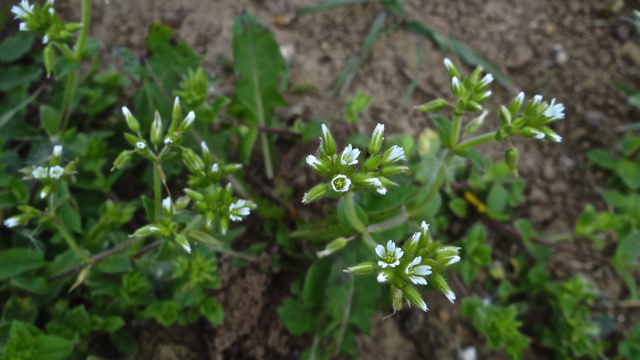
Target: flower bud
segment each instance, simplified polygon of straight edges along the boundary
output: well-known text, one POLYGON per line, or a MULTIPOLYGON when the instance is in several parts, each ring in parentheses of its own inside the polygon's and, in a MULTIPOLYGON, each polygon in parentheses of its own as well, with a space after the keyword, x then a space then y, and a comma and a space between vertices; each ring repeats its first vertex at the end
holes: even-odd
POLYGON ((517 149, 514 147, 509 147, 505 152, 505 161, 507 164, 511 173, 515 175, 519 174, 518 173, 517 167, 518 153, 517 149))
POLYGON ((465 107, 466 110, 472 112, 479 111, 483 109, 481 105, 473 100, 471 101, 466 102, 465 107))
POLYGON ((472 100, 477 103, 480 104, 481 104, 485 101, 491 96, 492 92, 493 91, 485 91, 475 96, 472 100))
POLYGON ((533 115, 538 111, 538 107, 541 105, 542 97, 541 95, 537 95, 533 97, 533 98, 527 105, 524 110, 525 116, 529 116, 533 115))
POLYGON ((41 190, 39 195, 41 199, 43 199, 47 197, 52 191, 52 190, 51 186, 46 186, 41 190))
POLYGON ((385 177, 381 176, 378 177, 383 187, 393 187, 398 186, 398 184, 390 180, 385 177))
POLYGON ((49 166, 55 166, 60 164, 62 151, 63 150, 63 146, 59 145, 57 145, 53 147, 53 149, 52 154, 50 159, 49 166))
POLYGON ((208 147, 204 141, 202 141, 200 145, 201 145, 202 153, 202 157, 205 164, 205 165, 209 166, 213 163, 213 159, 208 147))
POLYGON ((43 52, 43 58, 47 75, 47 77, 49 77, 53 70, 55 61, 55 51, 54 47, 52 43, 49 43, 45 48, 43 52))
POLYGON ((187 232, 186 230, 186 235, 190 240, 195 241, 201 243, 212 245, 219 247, 222 247, 223 245, 221 242, 210 235, 204 232, 197 230, 188 230, 187 232))
POLYGON ((230 201, 232 196, 233 192, 232 188, 231 183, 228 183, 224 189, 223 195, 222 197, 222 201, 226 203, 226 202, 230 201))
POLYGON ((395 288, 391 288, 391 300, 394 312, 398 311, 402 309, 402 305, 403 295, 402 289, 395 288))
POLYGON ((204 167, 204 163, 202 159, 190 149, 184 148, 182 151, 182 155, 184 163, 185 163, 191 172, 195 173, 203 171, 204 167))
POLYGON ((369 153, 372 157, 367 160, 368 161, 376 154, 380 151, 384 137, 384 125, 379 123, 378 123, 372 135, 368 148, 369 153))
POLYGON ((478 65, 472 74, 472 75, 467 78, 464 85, 471 89, 474 88, 477 83, 478 85, 478 81, 484 70, 484 68, 480 65, 478 65))
POLYGON ((474 93, 479 93, 485 90, 486 88, 494 79, 492 74, 486 74, 484 78, 477 83, 473 89, 474 93))
POLYGON ((220 220, 220 229, 222 234, 225 235, 228 229, 230 219, 227 217, 221 217, 220 220))
POLYGON ((460 74, 456 68, 451 61, 447 58, 444 59, 444 64, 447 70, 450 77, 453 78, 455 77, 460 78, 460 74))
POLYGON ((183 114, 181 108, 179 97, 176 97, 174 101, 174 105, 172 113, 172 122, 169 129, 169 133, 172 134, 177 131, 178 128, 183 118, 183 114))
POLYGON ((156 111, 155 114, 154 121, 152 122, 150 135, 150 139, 153 144, 157 145, 161 143, 162 141, 163 136, 162 121, 160 115, 158 111, 156 111))
POLYGON ((124 136, 128 143, 132 146, 136 146, 137 143, 141 141, 141 139, 134 135, 127 133, 125 133, 124 136))
POLYGON ((382 186, 382 184, 379 179, 371 175, 357 174, 358 175, 353 175, 350 180, 355 186, 362 187, 378 187, 382 186))
POLYGON ((174 208, 176 212, 184 210, 187 207, 190 202, 191 198, 188 196, 183 196, 179 198, 178 198, 176 202, 175 203, 174 208))
POLYGON ((417 106, 417 109, 423 112, 428 113, 432 113, 440 111, 446 108, 448 104, 447 104, 446 100, 442 99, 437 99, 422 105, 417 106))
POLYGON ((140 129, 140 126, 138 122, 127 107, 125 105, 122 109, 123 114, 125 117, 127 124, 131 131, 135 133, 139 133, 140 129))
POLYGON ((328 172, 329 168, 324 162, 312 155, 308 155, 306 158, 306 162, 314 171, 320 175, 324 175, 328 172))
POLYGON ((388 177, 392 177, 403 173, 407 171, 408 170, 408 166, 393 165, 389 165, 381 168, 380 168, 379 172, 381 176, 388 177))
POLYGON ((449 286, 444 278, 441 274, 434 272, 430 277, 430 283, 435 286, 437 290, 443 293, 452 304, 456 298, 455 294, 451 290, 449 286))
POLYGON ((162 202, 162 210, 163 214, 166 218, 170 218, 174 213, 174 209, 172 201, 170 197, 166 197, 162 202))
POLYGON ((401 147, 394 145, 384 153, 381 161, 380 165, 383 166, 389 165, 397 161, 404 160, 406 160, 404 149, 401 147))
POLYGON ((411 238, 406 241, 405 242, 402 247, 403 255, 404 257, 409 259, 413 259, 415 255, 422 236, 421 232, 417 232, 413 234, 411 238))
POLYGON ((402 289, 403 296, 411 303, 426 312, 429 311, 426 304, 417 291, 411 284, 405 284, 402 289))
POLYGON ((115 169, 120 169, 122 168, 131 161, 133 153, 132 151, 122 151, 119 155, 115 160, 113 166, 111 169, 112 172, 115 169))
MULTIPOLYGON (((431 244, 431 240, 429 234, 428 235, 429 225, 424 221, 422 221, 420 230, 421 236, 419 241, 418 246, 421 249, 427 249, 430 244, 431 244)), ((433 250, 431 251, 435 250, 435 246, 433 250)))
POLYGON ((501 142, 502 142, 503 139, 508 136, 508 135, 504 129, 500 129, 496 132, 495 139, 496 141, 501 142))
MULTIPOLYGON (((335 252, 341 249, 346 245, 348 241, 347 239, 343 237, 339 237, 329 243, 325 248, 325 250, 317 252, 317 256, 320 258, 330 255, 335 252)), ((345 272, 349 272, 350 271, 346 271, 352 268, 347 268, 349 269, 345 270, 345 272)), ((373 264, 375 268, 375 264, 371 263, 369 264, 373 264)), ((372 273, 375 272, 375 269, 374 269, 372 273)))
POLYGON ((219 202, 222 197, 224 190, 225 189, 219 186, 213 191, 213 193, 211 196, 211 202, 219 202))
POLYGON ((190 111, 180 126, 179 129, 180 132, 184 133, 189 131, 193 125, 195 118, 196 117, 194 112, 190 111))
POLYGON ((352 276, 365 276, 374 275, 378 269, 377 265, 372 262, 365 262, 355 266, 346 268, 344 271, 345 272, 352 276))
POLYGON ((520 110, 523 104, 524 100, 525 93, 524 92, 520 92, 512 101, 509 106, 508 109, 511 115, 511 116, 515 116, 520 110))
POLYGON ((322 183, 317 185, 310 190, 306 193, 305 194, 302 200, 303 203, 306 204, 316 201, 320 199, 326 195, 329 190, 329 185, 325 183, 322 183))
POLYGON ((191 189, 185 188, 184 191, 187 195, 195 201, 198 202, 200 202, 204 200, 204 195, 197 191, 191 189))
POLYGON ((511 123, 511 115, 508 109, 503 105, 500 109, 499 116, 499 120, 500 124, 504 127, 510 125, 511 123))
POLYGON ((545 137, 544 133, 534 128, 530 127, 525 127, 521 129, 520 135, 526 138, 530 138, 541 139, 545 137))
POLYGON ((365 162, 363 166, 363 170, 361 171, 372 171, 376 169, 379 165, 382 159, 382 156, 378 155, 374 156, 372 156, 368 158, 365 162))
POLYGON ((451 90, 454 95, 458 97, 462 95, 464 91, 463 85, 462 85, 457 77, 453 77, 451 83, 451 90))
POLYGON ((140 237, 146 237, 152 235, 151 227, 152 228, 156 226, 152 224, 148 224, 150 225, 143 226, 143 227, 136 230, 131 236, 140 237))
POLYGON ((232 173, 238 170, 242 169, 243 165, 241 164, 230 164, 222 167, 222 173, 223 175, 227 175, 232 173))
POLYGON ((191 248, 187 239, 183 234, 179 234, 175 236, 175 240, 178 245, 180 245, 189 255, 191 252, 191 248))
POLYGON ((322 124, 322 129, 321 144, 322 150, 326 155, 331 156, 335 155, 336 153, 336 146, 335 141, 329 130, 325 124, 322 124))
POLYGON ((486 110, 481 113, 481 115, 471 120, 465 127, 464 132, 468 134, 472 134, 476 132, 483 124, 486 117, 490 112, 491 111, 486 110))

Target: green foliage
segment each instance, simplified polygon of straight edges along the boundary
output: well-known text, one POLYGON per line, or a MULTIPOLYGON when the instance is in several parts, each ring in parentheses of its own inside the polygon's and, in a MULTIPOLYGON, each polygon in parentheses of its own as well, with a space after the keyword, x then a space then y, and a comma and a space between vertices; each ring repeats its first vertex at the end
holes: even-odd
POLYGON ((357 92, 355 96, 348 102, 345 108, 344 115, 345 119, 350 123, 356 123, 359 119, 359 113, 363 111, 373 103, 374 99, 366 94, 361 92, 357 92))
POLYGON ((460 239, 463 243, 461 256, 465 259, 461 266, 461 272, 463 279, 466 284, 470 284, 476 278, 477 272, 480 267, 491 263, 491 246, 485 245, 486 235, 486 228, 478 224, 476 224, 468 231, 464 238, 460 239))

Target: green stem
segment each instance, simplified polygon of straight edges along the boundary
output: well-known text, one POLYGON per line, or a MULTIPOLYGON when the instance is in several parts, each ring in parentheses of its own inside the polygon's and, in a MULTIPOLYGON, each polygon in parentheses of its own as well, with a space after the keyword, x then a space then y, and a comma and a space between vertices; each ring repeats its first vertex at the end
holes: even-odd
MULTIPOLYGON (((83 26, 80 30, 80 32, 74 48, 74 57, 76 61, 80 61, 83 52, 87 37, 90 23, 91 9, 91 0, 82 0, 82 17, 81 21, 83 26)), ((60 125, 60 132, 65 131, 70 114, 70 109, 77 84, 78 70, 75 70, 69 74, 64 96, 62 111, 62 119, 60 125)))
POLYGON ((440 189, 443 183, 445 178, 446 170, 451 163, 452 159, 454 158, 455 152, 451 150, 449 150, 443 162, 440 166, 436 179, 434 182, 430 191, 424 200, 414 207, 406 209, 406 213, 409 218, 414 216, 422 209, 430 203, 436 195, 440 189))
POLYGON ((456 111, 454 111, 453 118, 453 125, 451 133, 451 139, 450 137, 452 147, 455 147, 458 141, 461 124, 462 114, 461 114, 456 111))
POLYGON ((465 150, 476 146, 490 141, 495 139, 495 134, 496 136, 497 131, 493 131, 476 137, 463 142, 456 146, 456 150, 459 151, 465 150))
POLYGON ((160 175, 158 168, 160 165, 154 162, 154 188, 155 208, 155 212, 154 223, 158 223, 160 221, 161 207, 161 191, 162 185, 160 175))
POLYGON ((369 231, 368 233, 368 231, 363 234, 363 241, 372 252, 375 252, 375 249, 378 244, 371 236, 369 231))
POLYGON ((68 46, 68 45, 65 44, 61 45, 57 43, 54 43, 57 49, 61 51, 66 58, 70 61, 74 61, 76 58, 74 54, 68 46))
POLYGON ((82 251, 78 246, 75 240, 71 234, 67 231, 57 219, 55 219, 52 221, 58 231, 63 237, 68 245, 84 262, 88 264, 92 264, 93 262, 91 258, 82 252, 82 251))
POLYGON ((366 227, 360 220, 357 215, 354 199, 354 192, 349 192, 344 196, 345 202, 345 209, 347 218, 349 222, 358 232, 362 233, 366 233, 366 227))

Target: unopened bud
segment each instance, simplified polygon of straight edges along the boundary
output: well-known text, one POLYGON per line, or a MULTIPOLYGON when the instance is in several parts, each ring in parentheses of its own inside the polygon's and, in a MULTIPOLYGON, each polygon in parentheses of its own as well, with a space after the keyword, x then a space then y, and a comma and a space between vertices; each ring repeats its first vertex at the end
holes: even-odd
POLYGON ((243 165, 241 164, 230 164, 222 167, 222 171, 221 169, 223 175, 227 175, 239 170, 242 169, 243 165))
POLYGON ((189 131, 193 125, 195 118, 196 117, 194 112, 190 111, 180 126, 179 129, 180 132, 184 133, 189 131))
POLYGON ((490 91, 486 91, 476 95, 473 99, 473 101, 479 104, 481 104, 485 101, 491 96, 492 92, 490 91))
POLYGON ((456 298, 455 294, 451 290, 449 286, 444 278, 441 274, 434 272, 430 277, 430 283, 435 286, 437 290, 443 293, 452 304, 456 298))
POLYGON ((394 312, 398 311, 402 309, 402 305, 403 295, 402 289, 394 288, 393 287, 390 289, 391 293, 391 299, 392 305, 394 312))
POLYGON ((312 155, 308 155, 306 158, 306 162, 314 171, 315 172, 321 175, 322 175, 326 174, 329 169, 327 165, 324 162, 312 155))
POLYGON ((372 135, 368 148, 369 153, 372 157, 380 151, 384 137, 384 125, 379 123, 378 123, 372 135))
POLYGON ((518 153, 517 149, 513 147, 509 147, 505 152, 505 161, 507 164, 511 173, 515 175, 519 174, 518 173, 517 167, 518 153))
POLYGON ((178 198, 174 205, 174 208, 176 212, 184 210, 188 205, 190 202, 191 198, 188 196, 183 196, 179 198, 178 198))
POLYGON ((471 101, 466 102, 465 109, 468 111, 472 112, 479 111, 483 109, 481 105, 473 100, 471 101))
POLYGON ((329 130, 325 124, 322 124, 322 131, 321 142, 322 150, 326 155, 331 156, 332 156, 336 154, 336 146, 335 141, 329 130))
POLYGON ((137 120, 126 106, 125 105, 122 109, 123 114, 125 117, 127 124, 131 131, 135 133, 139 133, 140 129, 140 126, 137 120))
POLYGON ((157 145, 161 143, 162 141, 163 136, 162 121, 160 115, 158 111, 156 111, 154 120, 152 123, 150 135, 150 139, 153 144, 157 145))
POLYGON ((119 154, 119 155, 114 162, 113 166, 111 169, 112 172, 115 169, 120 169, 122 168, 131 161, 133 153, 132 151, 124 151, 119 154))
POLYGON ((530 116, 535 114, 537 112, 543 97, 541 95, 537 95, 533 97, 533 98, 527 105, 525 108, 524 112, 526 116, 530 116))
POLYGON ((200 172, 204 169, 204 163, 202 159, 190 149, 184 148, 182 151, 182 155, 184 163, 186 164, 190 171, 195 173, 200 172))
POLYGON ((45 67, 47 73, 47 77, 49 77, 53 70, 55 61, 55 51, 54 47, 52 43, 49 43, 45 48, 43 52, 43 56, 45 67))
POLYGON ((368 171, 372 171, 376 169, 379 165, 382 159, 382 156, 378 155, 374 156, 372 156, 368 158, 365 162, 363 166, 363 169, 362 171, 366 171, 365 169, 369 170, 368 171))
POLYGON ((213 164, 213 159, 208 147, 204 141, 201 142, 202 156, 203 160, 206 166, 211 166, 212 162, 213 164))
POLYGON ((374 275, 378 269, 378 267, 375 263, 371 262, 365 262, 348 268, 343 271, 353 276, 365 276, 374 275))
POLYGON ((172 201, 170 197, 166 197, 162 202, 162 210, 163 214, 166 218, 170 218, 174 213, 174 209, 172 201))
POLYGON ((350 179, 353 185, 361 187, 378 187, 382 186, 382 184, 378 178, 371 175, 357 174, 358 175, 353 175, 350 179))
POLYGON ((465 127, 464 131, 468 134, 472 134, 476 132, 483 124, 486 117, 490 112, 491 111, 486 110, 481 113, 481 115, 471 120, 465 127))
POLYGON ((530 138, 541 139, 545 137, 545 133, 534 128, 530 127, 525 127, 521 129, 520 135, 526 138, 530 138))
POLYGON ((459 97, 460 96, 463 94, 464 90, 463 85, 462 85, 457 77, 453 77, 451 83, 451 90, 454 95, 459 97))
POLYGON ((222 201, 226 203, 230 201, 233 193, 233 189, 232 188, 231 183, 228 183, 224 189, 223 195, 222 197, 222 201))
POLYGON ((379 171, 379 174, 385 177, 392 177, 403 173, 407 171, 408 167, 407 166, 393 165, 383 166, 379 171))
POLYGON ((198 202, 200 202, 204 200, 204 195, 197 191, 191 189, 185 188, 184 191, 187 195, 195 201, 198 202))
POLYGON ((446 100, 442 99, 437 99, 422 105, 417 106, 417 109, 423 112, 428 113, 432 113, 440 111, 446 108, 448 104, 447 104, 446 100))
POLYGON ((501 106, 499 114, 499 121, 502 126, 507 126, 511 124, 511 115, 509 111, 505 106, 501 106))
POLYGON ((306 204, 319 200, 327 194, 329 190, 329 185, 325 183, 322 183, 315 186, 305 194, 302 200, 303 203, 306 204))
POLYGON ((429 311, 426 304, 417 291, 411 284, 405 284, 402 289, 402 292, 405 298, 411 303, 426 312, 429 311))
POLYGON ((190 239, 194 241, 206 244, 213 245, 218 247, 222 247, 223 245, 220 241, 208 234, 204 232, 197 230, 189 230, 186 232, 186 236, 190 239))
POLYGON ((473 89, 475 93, 478 93, 484 91, 489 84, 494 80, 493 75, 489 74, 486 74, 484 78, 477 83, 473 89))
POLYGON ((444 59, 444 64, 447 70, 450 77, 453 78, 455 77, 460 78, 460 74, 456 68, 451 61, 447 58, 444 59))
POLYGON ((189 255, 191 252, 191 248, 187 239, 183 234, 179 234, 175 236, 175 240, 178 245, 180 245, 189 255))
POLYGON ((125 133, 124 136, 128 143, 132 146, 136 146, 137 143, 142 141, 141 139, 136 136, 133 135, 128 133, 125 133))
MULTIPOLYGON (((343 237, 339 237, 329 243, 325 248, 325 250, 317 252, 317 256, 320 258, 330 255, 335 252, 341 249, 346 245, 348 241, 347 239, 343 237)), ((347 272, 349 271, 344 271, 347 272)))
POLYGON ((524 100, 525 93, 524 92, 520 92, 512 101, 509 106, 508 109, 511 115, 514 116, 519 112, 523 104, 524 100))

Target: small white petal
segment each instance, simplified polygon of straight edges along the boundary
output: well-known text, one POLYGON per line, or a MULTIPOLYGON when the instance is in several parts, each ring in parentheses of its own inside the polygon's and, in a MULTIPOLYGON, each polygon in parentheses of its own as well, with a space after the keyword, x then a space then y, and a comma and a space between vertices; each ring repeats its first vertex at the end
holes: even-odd
POLYGON ((456 296, 450 289, 449 292, 445 294, 445 295, 451 303, 454 303, 455 298, 456 300, 456 296))
POLYGON ((421 265, 413 268, 413 272, 418 275, 424 276, 432 274, 431 266, 425 265, 421 265))
POLYGON ((202 141, 201 144, 202 151, 206 153, 209 152, 209 149, 204 141, 202 141))
POLYGON ((165 144, 170 144, 174 142, 170 139, 170 138, 166 138, 164 141, 165 144))
POLYGON ((4 220, 4 225, 9 228, 12 228, 19 225, 20 222, 18 217, 12 217, 4 220))
POLYGON ((397 248, 395 251, 395 258, 398 259, 402 258, 402 257, 404 253, 401 249, 402 248, 397 248))
POLYGON ((427 224, 424 220, 421 225, 421 230, 426 233, 426 231, 427 233, 429 228, 429 224, 427 224))
POLYGON ((60 145, 55 145, 53 149, 53 156, 56 157, 60 157, 62 152, 63 147, 60 145))
POLYGON ((415 258, 410 264, 412 266, 414 266, 420 264, 422 260, 421 256, 419 256, 415 258))
POLYGON ((541 139, 545 137, 545 134, 539 131, 534 130, 531 132, 535 134, 534 138, 537 139, 541 139))
POLYGON ((411 277, 410 275, 410 279, 414 284, 419 285, 427 285, 427 281, 423 277, 417 276, 412 275, 411 277))
POLYGON ((389 264, 382 261, 379 261, 378 264, 380 267, 385 268, 389 265, 389 264))
POLYGON ((47 44, 49 41, 49 37, 46 35, 45 35, 42 40, 42 44, 47 44))
POLYGON ((143 142, 137 142, 136 145, 137 148, 142 150, 146 148, 146 144, 143 142))
POLYGON ((376 187, 376 192, 380 194, 381 195, 385 195, 387 193, 387 189, 383 187, 378 187, 377 189, 376 187))
POLYGON ((386 252, 384 246, 380 245, 377 245, 375 249, 376 255, 377 253, 378 257, 383 258, 386 256, 386 252))
POLYGON ((49 169, 49 175, 51 178, 58 179, 64 174, 64 168, 63 168, 60 166, 54 166, 49 169))
POLYGON ((180 101, 179 97, 176 96, 174 100, 174 107, 176 107, 180 105, 180 101))
POLYGON ((43 191, 41 191, 40 194, 40 198, 43 199, 47 196, 47 192, 43 191))
POLYGON ((522 102, 524 101, 525 94, 524 92, 520 92, 517 96, 517 101, 522 102))
POLYGON ((190 126, 192 124, 196 117, 194 112, 192 111, 190 111, 187 116, 185 120, 186 122, 186 126, 190 126))
POLYGON ((446 58, 444 60, 444 64, 446 68, 449 68, 453 66, 452 61, 451 63, 450 59, 446 58))
POLYGON ((19 30, 22 31, 28 31, 27 24, 23 22, 22 21, 19 25, 19 30))
POLYGON ((454 256, 443 266, 449 266, 456 263, 460 261, 460 257, 458 256, 454 256))
POLYGON ((399 265, 399 260, 396 261, 396 262, 389 264, 391 267, 395 267, 395 266, 399 265))
POLYGON ((387 277, 384 273, 380 273, 377 277, 377 281, 380 283, 383 283, 387 281, 387 277))
POLYGON ((172 204, 171 199, 170 197, 166 197, 162 202, 163 207, 168 211, 171 211, 172 204))
POLYGON ((387 252, 387 253, 391 254, 392 252, 393 254, 396 249, 396 246, 394 242, 391 240, 389 240, 386 246, 387 252))
POLYGON ((557 142, 562 142, 562 137, 558 135, 553 134, 549 134, 549 138, 550 137, 552 141, 557 142))
POLYGON ((420 237, 421 237, 421 233, 420 232, 416 232, 412 237, 411 243, 413 244, 419 241, 420 237))
POLYGON ((375 129, 374 128, 373 136, 371 137, 375 138, 379 136, 382 136, 384 132, 384 126, 385 125, 378 123, 375 129))

